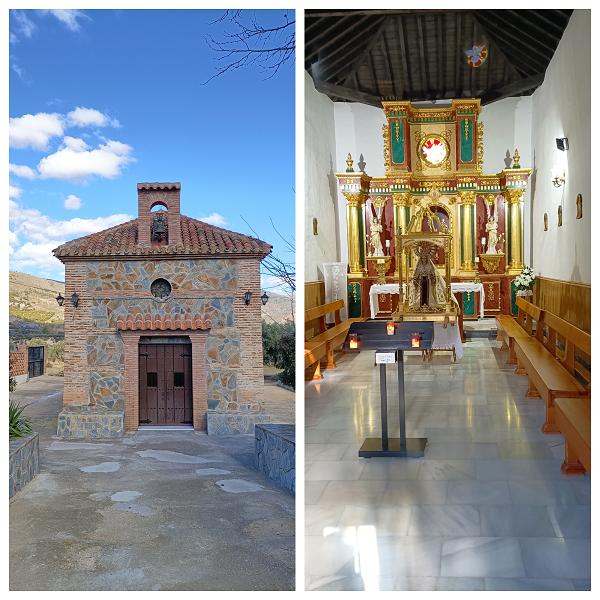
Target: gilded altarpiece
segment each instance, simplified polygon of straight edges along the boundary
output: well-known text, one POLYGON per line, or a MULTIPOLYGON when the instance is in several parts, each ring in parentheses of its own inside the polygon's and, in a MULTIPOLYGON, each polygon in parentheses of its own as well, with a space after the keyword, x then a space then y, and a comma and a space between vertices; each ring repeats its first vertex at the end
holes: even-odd
MULTIPOLYGON (((406 231, 411 219, 423 206, 427 206, 443 223, 452 236, 451 276, 453 282, 475 280, 477 270, 485 290, 485 315, 512 314, 511 282, 523 268, 523 196, 531 170, 520 168, 517 154, 514 168, 503 170, 495 174, 483 174, 483 124, 477 120, 481 111, 480 100, 453 100, 450 107, 428 109, 414 108, 410 102, 382 102, 387 121, 383 128, 383 156, 386 173, 385 177, 371 177, 363 172, 355 172, 350 154, 346 173, 336 173, 347 207, 349 285, 359 283, 360 293, 353 295, 353 316, 358 316, 358 303, 363 316, 370 316, 369 289, 376 282, 382 283, 382 260, 373 258, 373 227, 382 229, 379 234, 385 260, 385 283, 398 283, 398 266, 396 259, 395 236, 406 231), (496 238, 490 236, 487 226, 491 216, 496 238), (487 243, 496 239, 493 249, 481 244, 484 237, 487 243), (484 259, 492 251, 494 260, 484 259)), ((395 311, 399 295, 381 294, 379 298, 380 317, 395 311)), ((445 252, 441 248, 432 261, 440 267, 445 264, 445 252)), ((463 299, 466 305, 480 306, 478 295, 463 299)), ((409 255, 409 273, 415 266, 415 256, 409 255)), ((477 318, 478 310, 469 315, 465 310, 465 318, 477 318)), ((428 220, 423 220, 422 231, 429 231, 428 220)))

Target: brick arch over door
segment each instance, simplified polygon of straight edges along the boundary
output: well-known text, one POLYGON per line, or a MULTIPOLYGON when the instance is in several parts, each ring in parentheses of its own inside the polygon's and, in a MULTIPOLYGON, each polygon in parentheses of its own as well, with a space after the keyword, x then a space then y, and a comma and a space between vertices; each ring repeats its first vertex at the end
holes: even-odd
MULTIPOLYGON (((205 344, 210 330, 191 330, 167 332, 159 330, 155 333, 161 337, 170 336, 179 337, 183 334, 189 336, 192 346, 192 392, 193 422, 194 430, 206 430, 207 410, 205 344)), ((152 335, 152 331, 129 330, 119 331, 125 344, 125 431, 137 431, 139 426, 139 340, 142 335, 147 336, 152 335)))

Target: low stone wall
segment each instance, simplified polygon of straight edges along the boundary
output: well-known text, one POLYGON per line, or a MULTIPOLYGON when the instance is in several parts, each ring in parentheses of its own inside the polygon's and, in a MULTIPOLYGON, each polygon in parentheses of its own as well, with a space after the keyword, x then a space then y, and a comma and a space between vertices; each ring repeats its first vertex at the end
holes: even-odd
POLYGON ((108 410, 96 411, 82 410, 80 411, 62 411, 58 417, 58 422, 57 435, 64 437, 74 437, 78 438, 89 437, 121 437, 124 432, 124 411, 112 411, 108 410))
POLYGON ((295 426, 284 424, 270 424, 268 425, 256 425, 255 430, 255 468, 263 473, 283 487, 295 494, 295 426))
POLYGON ((251 434, 255 434, 255 425, 270 422, 270 416, 266 412, 258 411, 229 411, 207 410, 207 435, 228 435, 251 434))
POLYGON ((9 497, 13 496, 38 474, 39 470, 39 435, 35 432, 26 436, 10 440, 9 447, 9 497))

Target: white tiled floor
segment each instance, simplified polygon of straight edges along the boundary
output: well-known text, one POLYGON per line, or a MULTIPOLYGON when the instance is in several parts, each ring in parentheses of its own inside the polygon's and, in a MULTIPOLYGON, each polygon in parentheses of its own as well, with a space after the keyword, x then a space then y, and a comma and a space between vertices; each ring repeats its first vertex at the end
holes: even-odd
MULTIPOLYGON (((419 354, 407 352, 405 366, 407 436, 429 438, 424 458, 358 458, 358 450, 366 437, 380 437, 379 367, 373 366, 374 352, 337 356, 337 370, 323 370, 324 380, 306 384, 306 590, 590 590, 591 567, 590 544, 590 477, 566 478, 559 473, 565 451, 562 435, 544 435, 540 430, 545 418, 542 399, 526 399, 527 377, 514 374, 514 367, 506 365, 507 353, 499 351, 500 342, 479 338, 464 344, 464 358, 453 364, 447 352, 434 357, 431 363, 423 362, 419 354)), ((399 437, 396 368, 389 366, 387 376, 390 437, 399 437)))

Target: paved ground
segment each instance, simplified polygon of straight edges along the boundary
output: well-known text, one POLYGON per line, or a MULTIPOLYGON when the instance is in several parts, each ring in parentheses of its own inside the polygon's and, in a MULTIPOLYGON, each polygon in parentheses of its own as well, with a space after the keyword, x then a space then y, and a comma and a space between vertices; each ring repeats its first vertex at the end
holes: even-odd
MULTIPOLYGON (((62 378, 42 376, 19 386, 13 397, 22 404, 28 404, 24 414, 30 415, 40 436, 40 474, 10 501, 10 590, 294 590, 294 496, 253 469, 253 436, 209 437, 204 433, 182 432, 140 432, 117 439, 86 441, 64 441, 55 436, 57 416, 62 404, 62 378)), ((275 408, 282 419, 290 415, 290 392, 267 385, 268 409, 275 408)))

